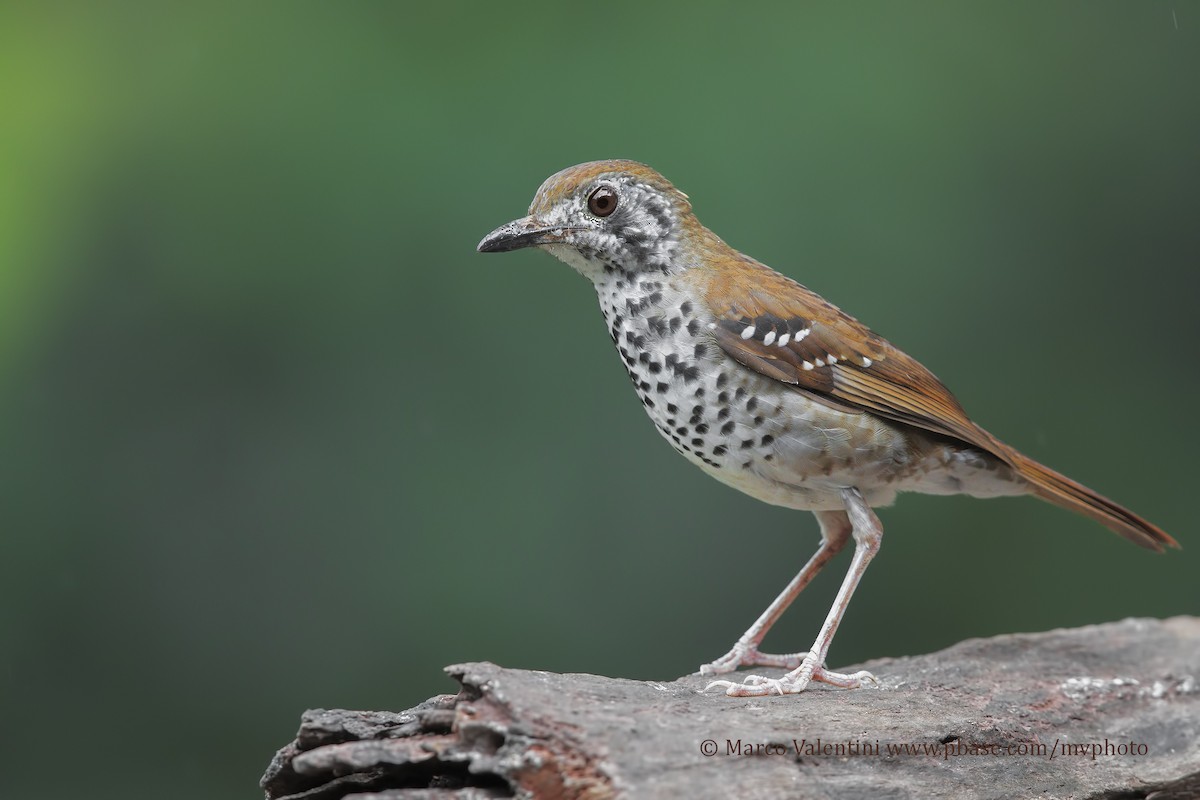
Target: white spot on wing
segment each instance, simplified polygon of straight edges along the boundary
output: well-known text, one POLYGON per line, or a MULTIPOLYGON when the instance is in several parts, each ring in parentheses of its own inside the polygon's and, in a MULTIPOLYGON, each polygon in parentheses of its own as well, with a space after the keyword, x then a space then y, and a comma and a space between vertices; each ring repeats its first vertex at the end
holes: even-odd
POLYGON ((809 327, 795 333, 793 338, 794 342, 798 342, 805 338, 809 334, 811 330, 809 327))
POLYGON ((802 368, 805 370, 812 370, 814 367, 813 363, 805 360, 802 364, 802 368))
POLYGON ((764 345, 771 345, 775 341, 776 337, 776 333, 772 330, 767 333, 764 337, 763 342, 764 345))
POLYGON ((787 345, 788 342, 791 335, 790 333, 785 333, 778 339, 778 345, 782 347, 787 345))
POLYGON ((870 367, 874 362, 869 358, 864 356, 862 359, 862 367, 866 368, 870 367))
POLYGON ((755 325, 752 325, 747 327, 742 331, 741 336, 742 339, 749 339, 753 337, 756 331, 755 325))

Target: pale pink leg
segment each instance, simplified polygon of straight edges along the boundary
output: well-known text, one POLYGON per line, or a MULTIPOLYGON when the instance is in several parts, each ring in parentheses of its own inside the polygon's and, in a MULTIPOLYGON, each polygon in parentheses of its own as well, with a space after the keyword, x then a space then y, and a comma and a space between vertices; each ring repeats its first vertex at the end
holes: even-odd
POLYGON ((799 666, 779 679, 750 675, 741 684, 723 680, 711 683, 706 689, 723 688, 728 696, 761 696, 776 693, 780 695, 798 693, 804 690, 813 679, 844 688, 859 688, 864 681, 877 682, 873 675, 865 671, 849 674, 834 673, 825 669, 824 664, 831 643, 851 597, 868 564, 878 550, 882 536, 882 524, 855 488, 848 488, 841 491, 856 546, 851 565, 812 649, 803 659, 799 666))
POLYGON ((710 675, 731 672, 742 666, 763 666, 796 669, 809 654, 805 652, 789 654, 764 654, 757 650, 769 630, 799 594, 823 567, 842 550, 850 537, 852 525, 845 511, 814 511, 821 527, 822 541, 817 551, 758 619, 739 639, 728 653, 715 661, 700 667, 699 674, 710 675))

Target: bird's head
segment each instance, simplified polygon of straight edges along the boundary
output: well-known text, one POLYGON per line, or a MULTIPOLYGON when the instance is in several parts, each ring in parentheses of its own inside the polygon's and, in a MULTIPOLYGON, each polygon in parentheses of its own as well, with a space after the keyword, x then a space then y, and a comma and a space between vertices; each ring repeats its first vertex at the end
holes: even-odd
POLYGON ((681 241, 693 219, 688 198, 652 168, 634 161, 609 160, 579 164, 550 176, 537 191, 529 210, 529 215, 506 224, 485 236, 476 249, 481 252, 503 252, 531 246, 546 250, 596 282, 615 273, 666 272, 672 270, 681 241))

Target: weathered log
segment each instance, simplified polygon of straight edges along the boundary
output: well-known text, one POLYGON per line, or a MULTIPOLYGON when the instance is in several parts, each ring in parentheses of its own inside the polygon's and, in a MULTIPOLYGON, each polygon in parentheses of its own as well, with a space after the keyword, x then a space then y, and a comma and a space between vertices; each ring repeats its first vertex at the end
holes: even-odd
POLYGON ((1160 800, 1200 797, 1200 618, 1180 617, 1163 621, 1136 619, 1076 629, 968 640, 931 655, 877 660, 860 666, 879 675, 880 687, 848 691, 816 686, 798 696, 737 699, 701 691, 709 680, 696 675, 662 683, 506 669, 485 662, 447 668, 462 687, 457 695, 439 695, 408 711, 308 711, 296 740, 279 751, 261 782, 269 800, 397 800, 401 798, 602 797, 660 798, 755 797, 1153 798, 1160 800))

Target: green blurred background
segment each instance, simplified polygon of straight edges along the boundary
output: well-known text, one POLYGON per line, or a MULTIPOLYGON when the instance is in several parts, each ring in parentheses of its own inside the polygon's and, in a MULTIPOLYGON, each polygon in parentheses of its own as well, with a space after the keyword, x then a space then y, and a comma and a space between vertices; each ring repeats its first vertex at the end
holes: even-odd
MULTIPOLYGON (((668 680, 722 654, 816 547, 812 516, 765 506, 718 485, 675 455, 646 421, 607 337, 589 285, 540 252, 480 257, 473 246, 492 227, 522 214, 545 176, 576 162, 619 156, 650 162, 690 194, 701 219, 729 242, 819 291, 922 360, 999 436, 1157 521, 1190 549, 1155 558, 1091 523, 1035 501, 908 497, 883 515, 888 535, 833 648, 831 664, 930 651, 967 637, 1199 611, 1190 497, 1195 490, 1200 180, 1200 5, 1192 2, 745 5, 608 3, 265 5, 6 4, 0 12, 0 682, 0 797, 136 796, 257 797, 256 778, 308 707, 402 708, 454 687, 442 665, 485 658, 510 666, 668 680)), ((846 560, 817 581, 767 644, 802 649, 817 632, 846 560)))

